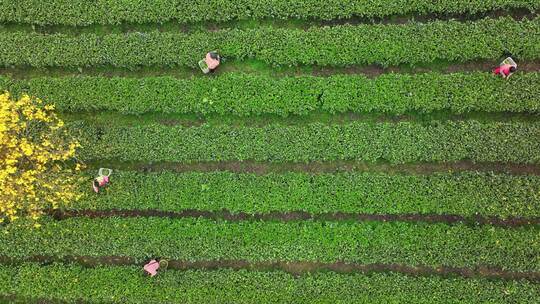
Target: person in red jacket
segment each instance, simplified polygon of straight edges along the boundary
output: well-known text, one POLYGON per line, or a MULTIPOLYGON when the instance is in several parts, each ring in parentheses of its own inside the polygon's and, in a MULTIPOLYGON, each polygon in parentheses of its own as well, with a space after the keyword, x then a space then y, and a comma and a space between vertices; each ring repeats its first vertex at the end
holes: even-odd
POLYGON ((493 70, 494 75, 500 75, 504 78, 507 79, 517 70, 516 66, 509 64, 504 64, 498 67, 493 70))

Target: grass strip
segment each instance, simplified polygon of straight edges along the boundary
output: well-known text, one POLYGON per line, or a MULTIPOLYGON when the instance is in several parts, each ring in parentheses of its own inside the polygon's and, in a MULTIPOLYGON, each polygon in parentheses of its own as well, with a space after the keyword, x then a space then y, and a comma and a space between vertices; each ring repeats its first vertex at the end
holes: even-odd
POLYGON ((410 122, 390 123, 371 123, 355 122, 339 125, 326 125, 317 123, 300 126, 284 126, 277 124, 272 124, 261 127, 238 127, 223 125, 214 126, 206 124, 196 127, 171 127, 155 124, 147 124, 143 126, 115 126, 114 122, 106 125, 94 125, 84 121, 78 121, 70 124, 74 137, 79 138, 83 147, 80 151, 81 158, 85 160, 109 160, 155 162, 165 161, 186 163, 208 161, 248 160, 274 162, 300 162, 342 160, 354 160, 371 162, 384 161, 397 164, 412 162, 452 162, 462 160, 485 162, 539 163, 540 143, 535 139, 540 138, 540 125, 536 123, 481 123, 474 121, 434 121, 424 125, 410 122))
POLYGON ((262 0, 224 1, 156 0, 145 2, 131 0, 127 1, 103 0, 91 2, 80 0, 51 0, 44 2, 37 0, 4 0, 0 12, 0 21, 46 25, 69 25, 76 26, 96 24, 145 23, 161 23, 169 21, 184 23, 207 21, 222 21, 272 18, 277 19, 320 19, 325 20, 355 17, 372 18, 394 15, 415 14, 476 14, 496 10, 525 9, 533 11, 540 7, 537 1, 531 0, 463 0, 448 2, 436 2, 425 0, 404 1, 396 0, 379 0, 368 2, 356 0, 337 1, 299 0, 292 3, 286 0, 260 1, 262 0))
POLYGON ((436 173, 432 175, 415 175, 372 173, 348 173, 326 174, 291 173, 262 175, 224 172, 200 173, 195 172, 181 173, 162 172, 150 174, 115 171, 112 186, 106 189, 103 195, 89 195, 73 207, 78 210, 145 210, 178 211, 186 210, 219 211, 225 209, 233 213, 266 214, 273 212, 284 212, 303 211, 312 214, 320 214, 337 212, 371 214, 450 214, 463 216, 540 217, 540 176, 515 176, 503 174, 465 172, 461 173, 436 173))
POLYGON ((0 236, 0 255, 11 257, 26 257, 38 255, 64 257, 69 255, 82 256, 129 256, 140 262, 156 256, 188 261, 207 260, 245 260, 251 262, 276 261, 310 261, 328 263, 341 261, 347 263, 421 265, 432 267, 444 266, 474 268, 482 265, 515 271, 540 271, 540 234, 537 227, 523 227, 508 229, 485 225, 475 227, 459 224, 455 225, 437 224, 415 224, 400 222, 363 222, 357 223, 320 221, 278 222, 251 221, 231 222, 202 219, 132 218, 101 218, 97 219, 77 218, 58 221, 44 219, 41 229, 32 229, 19 225, 6 226, 0 236))
POLYGON ((338 274, 330 272, 316 273, 298 277, 279 271, 268 272, 224 269, 208 271, 197 270, 177 271, 166 271, 153 278, 143 276, 140 268, 133 266, 115 266, 88 268, 72 265, 53 264, 48 266, 41 266, 30 263, 15 267, 0 266, 0 295, 16 295, 16 298, 23 298, 20 303, 34 303, 37 299, 62 300, 72 303, 83 301, 106 303, 211 303, 219 302, 236 303, 262 302, 267 303, 313 303, 320 302, 343 303, 482 303, 533 303, 540 295, 537 285, 523 280, 517 281, 498 281, 483 279, 446 278, 436 277, 414 277, 393 273, 351 274, 338 274))
POLYGON ((140 114, 152 112, 182 114, 213 114, 245 116, 266 114, 289 115, 305 115, 318 111, 333 113, 353 112, 357 113, 376 112, 399 114, 414 111, 425 113, 444 110, 459 113, 478 111, 491 112, 514 112, 539 113, 540 105, 536 97, 540 95, 540 72, 520 73, 510 81, 505 81, 488 73, 474 72, 446 74, 437 73, 407 74, 385 74, 373 79, 360 75, 336 75, 328 77, 301 76, 276 78, 270 76, 232 73, 210 78, 179 79, 172 77, 125 78, 119 77, 80 77, 76 76, 55 78, 47 77, 19 80, 6 77, 0 78, 0 88, 16 94, 25 92, 56 104, 58 109, 69 112, 94 111, 116 111, 126 114, 140 114))
POLYGON ((372 64, 389 65, 427 63, 443 60, 454 62, 488 59, 497 60, 507 51, 520 60, 540 59, 540 17, 530 20, 515 21, 511 18, 485 19, 473 22, 439 21, 424 24, 412 23, 401 25, 347 25, 331 27, 313 27, 307 30, 294 29, 262 28, 242 30, 229 29, 215 32, 199 32, 191 34, 158 32, 115 34, 104 35, 88 34, 73 36, 62 34, 45 34, 17 32, 0 33, 0 66, 25 65, 36 67, 61 66, 65 67, 107 65, 122 67, 187 65, 195 68, 199 60, 210 50, 218 49, 224 57, 237 60, 252 58, 271 64, 280 65, 331 65, 338 66, 358 64, 372 64))

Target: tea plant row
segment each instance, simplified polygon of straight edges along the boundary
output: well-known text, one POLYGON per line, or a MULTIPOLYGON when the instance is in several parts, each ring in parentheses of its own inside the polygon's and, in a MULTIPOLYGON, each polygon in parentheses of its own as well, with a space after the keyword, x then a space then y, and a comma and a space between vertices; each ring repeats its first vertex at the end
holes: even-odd
POLYGON ((74 218, 58 221, 44 219, 41 229, 30 229, 14 225, 3 228, 7 233, 0 234, 0 255, 12 257, 26 257, 40 255, 60 257, 74 256, 129 256, 140 262, 156 257, 193 261, 213 260, 280 261, 307 261, 329 263, 340 261, 363 264, 377 263, 437 267, 441 266, 474 268, 481 265, 516 271, 540 271, 540 235, 536 227, 523 227, 514 229, 500 228, 485 225, 479 226, 390 222, 299 221, 295 222, 260 221, 244 221, 230 222, 188 218, 180 219, 158 218, 112 218, 74 218))
POLYGON ((233 213, 264 214, 275 212, 303 211, 314 214, 342 212, 347 213, 390 214, 450 214, 466 216, 539 217, 540 211, 537 207, 540 203, 540 176, 515 176, 504 174, 466 172, 462 173, 437 173, 429 175, 415 175, 355 172, 330 174, 288 173, 262 175, 224 172, 200 173, 195 172, 181 173, 162 172, 158 173, 145 173, 115 171, 113 184, 102 196, 89 195, 71 208, 82 210, 146 210, 179 211, 189 209, 218 212, 224 209, 233 213))
POLYGON ((25 92, 56 104, 58 110, 71 112, 92 111, 116 111, 126 114, 139 114, 153 112, 187 114, 214 114, 243 116, 265 114, 274 114, 285 116, 292 114, 305 115, 318 110, 331 113, 352 112, 362 113, 375 112, 398 114, 415 111, 425 113, 443 110, 459 113, 475 111, 492 112, 519 112, 540 113, 540 103, 536 97, 540 95, 540 72, 520 73, 510 81, 505 81, 485 72, 445 74, 435 73, 407 74, 385 74, 373 79, 360 75, 338 75, 327 77, 301 76, 279 78, 262 75, 232 73, 210 78, 181 79, 170 77, 125 78, 119 77, 46 77, 24 80, 5 77, 0 78, 0 87, 15 94, 25 92))
POLYGON ((0 266, 0 295, 18 295, 10 303, 33 303, 39 299, 47 301, 62 300, 72 303, 83 301, 106 303, 211 303, 215 302, 242 303, 262 302, 267 303, 315 303, 323 298, 333 303, 348 303, 352 302, 369 303, 416 303, 420 302, 453 303, 459 302, 476 303, 534 303, 540 296, 539 290, 535 283, 524 281, 491 280, 482 278, 466 279, 458 277, 446 278, 435 276, 409 276, 397 273, 341 274, 330 272, 318 272, 307 275, 295 276, 279 271, 255 271, 222 269, 209 271, 195 270, 180 271, 168 270, 161 273, 156 278, 150 278, 143 275, 139 266, 105 266, 93 268, 86 268, 74 265, 53 264, 48 266, 39 266, 35 264, 25 264, 15 267, 0 266))
POLYGON ((535 139, 540 138, 540 124, 533 122, 518 122, 506 123, 498 122, 482 123, 473 120, 461 121, 435 121, 425 124, 411 122, 383 123, 356 122, 330 125, 318 123, 294 126, 271 124, 260 127, 250 127, 226 125, 204 125, 195 127, 169 126, 154 123, 134 126, 123 126, 113 122, 105 124, 93 124, 88 121, 78 121, 71 124, 74 137, 79 138, 83 147, 80 151, 80 158, 87 160, 109 160, 151 162, 169 161, 186 163, 208 161, 250 160, 272 162, 301 162, 347 160, 354 160, 371 162, 386 161, 391 163, 428 162, 451 162, 465 160, 484 162, 540 163, 540 143, 535 139))
POLYGON ((43 34, 27 32, 0 32, 0 66, 20 65, 38 67, 56 66, 63 67, 78 67, 106 65, 120 67, 188 65, 195 68, 199 60, 210 50, 217 50, 226 58, 237 60, 252 58, 274 65, 328 65, 341 66, 359 64, 391 65, 429 63, 440 61, 462 62, 481 59, 497 61, 509 52, 520 61, 540 58, 540 17, 529 20, 516 21, 511 18, 485 19, 473 22, 439 21, 424 24, 412 23, 401 25, 347 25, 331 27, 313 27, 308 30, 265 27, 244 30, 230 29, 213 32, 198 32, 190 34, 174 32, 136 32, 100 35, 94 34, 69 35, 65 34, 43 34))
POLYGON ((286 0, 201 1, 179 0, 154 0, 149 2, 104 0, 98 1, 70 0, 50 0, 46 2, 35 0, 3 0, 0 12, 0 21, 46 25, 70 25, 75 26, 97 24, 143 23, 182 22, 223 21, 257 19, 321 19, 325 20, 354 17, 373 18, 395 15, 416 14, 476 14, 494 10, 528 9, 533 10, 540 8, 540 4, 533 0, 476 0, 442 1, 436 2, 425 0, 404 1, 396 0, 378 0, 369 2, 356 0, 339 1, 299 0, 292 3, 286 0))

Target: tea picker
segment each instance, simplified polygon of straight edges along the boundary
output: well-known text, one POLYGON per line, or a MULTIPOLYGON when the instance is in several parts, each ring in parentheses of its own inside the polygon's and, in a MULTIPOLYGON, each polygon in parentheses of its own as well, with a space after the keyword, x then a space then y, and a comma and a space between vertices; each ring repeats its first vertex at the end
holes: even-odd
POLYGON ((205 58, 201 60, 198 62, 199 66, 204 74, 206 74, 214 72, 215 70, 219 65, 221 61, 221 59, 217 51, 212 51, 208 53, 207 53, 205 58))
POLYGON ((144 270, 146 274, 150 275, 150 278, 154 276, 158 273, 158 269, 166 270, 168 266, 168 261, 163 259, 158 260, 154 259, 149 262, 143 266, 143 270, 144 270))
POLYGON ((510 57, 509 57, 502 61, 502 62, 499 67, 495 68, 492 72, 496 75, 501 75, 503 78, 508 79, 517 69, 517 65, 514 60, 510 57))
POLYGON ((98 177, 95 178, 92 184, 92 185, 94 192, 99 193, 100 188, 103 188, 109 183, 110 179, 109 180, 111 173, 112 175, 112 169, 104 168, 100 168, 98 172, 98 177))

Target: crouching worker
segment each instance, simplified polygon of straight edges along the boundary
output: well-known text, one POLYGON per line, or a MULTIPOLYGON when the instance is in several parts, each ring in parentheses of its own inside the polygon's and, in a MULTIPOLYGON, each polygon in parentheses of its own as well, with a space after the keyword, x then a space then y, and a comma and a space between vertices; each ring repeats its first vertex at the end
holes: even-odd
POLYGON ((157 275, 159 269, 165 270, 166 269, 168 265, 168 261, 163 259, 159 260, 154 259, 149 262, 143 266, 143 270, 144 270, 146 274, 150 275, 150 277, 157 275))
POLYGON ((499 67, 495 68, 493 71, 494 75, 501 75, 503 78, 508 79, 517 69, 517 65, 511 57, 508 57, 501 63, 499 67))
POLYGON ((221 59, 219 55, 216 51, 212 51, 212 52, 207 53, 205 59, 199 61, 199 65, 204 74, 210 73, 213 73, 217 68, 219 65, 221 61, 221 59))
POLYGON ((98 172, 98 177, 95 178, 92 184, 94 192, 99 193, 100 189, 105 187, 109 184, 110 180, 110 176, 113 170, 105 168, 100 168, 98 172))

